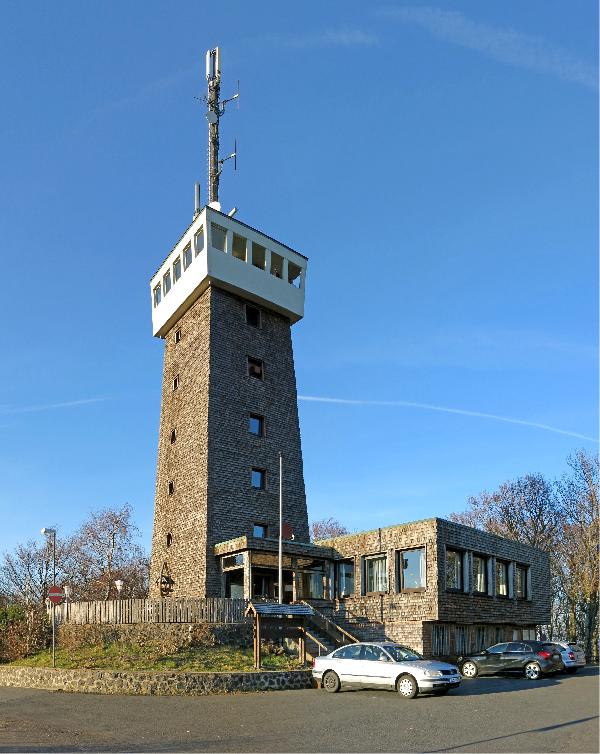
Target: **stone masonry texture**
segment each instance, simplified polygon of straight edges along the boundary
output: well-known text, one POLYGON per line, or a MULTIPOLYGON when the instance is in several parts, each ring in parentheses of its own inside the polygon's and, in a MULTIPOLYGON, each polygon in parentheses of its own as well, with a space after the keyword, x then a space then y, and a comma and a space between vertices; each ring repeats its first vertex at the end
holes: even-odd
POLYGON ((246 323, 244 300, 211 285, 166 335, 151 566, 151 596, 159 596, 159 580, 164 568, 173 581, 172 596, 222 596, 222 580, 213 545, 243 535, 251 535, 254 523, 264 524, 274 532, 279 523, 278 454, 281 449, 284 461, 284 497, 286 505, 285 521, 291 525, 296 541, 309 541, 290 322, 277 314, 262 308, 260 329, 246 323), (248 431, 249 413, 265 416, 265 437, 256 437, 248 431), (253 489, 250 484, 252 467, 266 469, 266 490, 253 489), (248 376, 247 357, 264 361, 264 381, 248 376), (173 390, 173 380, 178 376, 178 387, 173 390), (180 331, 180 341, 176 342, 175 332, 180 331))
POLYGON ((235 673, 208 673, 127 671, 87 670, 73 670, 21 667, 12 665, 0 667, 0 686, 21 687, 83 693, 159 695, 202 695, 218 693, 296 689, 312 688, 313 684, 311 670, 289 671, 274 671, 235 673))

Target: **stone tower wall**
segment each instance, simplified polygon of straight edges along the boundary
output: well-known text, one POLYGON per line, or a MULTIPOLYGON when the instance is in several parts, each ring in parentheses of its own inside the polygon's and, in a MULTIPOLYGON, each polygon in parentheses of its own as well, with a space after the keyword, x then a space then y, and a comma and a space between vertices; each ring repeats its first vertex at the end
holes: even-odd
POLYGON ((260 329, 246 323, 246 301, 215 287, 209 287, 166 337, 151 579, 151 594, 158 594, 157 582, 165 559, 174 582, 173 596, 221 596, 222 580, 213 551, 214 544, 243 535, 251 535, 254 522, 268 525, 271 534, 278 532, 279 518, 278 451, 282 450, 284 461, 284 520, 291 525, 297 541, 309 542, 290 322, 280 315, 262 309, 260 329), (249 413, 265 416, 265 437, 256 437, 247 430, 249 413), (264 361, 264 382, 248 375, 247 356, 264 361), (266 490, 251 488, 251 468, 266 469, 266 490), (180 386, 173 392, 172 379, 179 373, 180 386), (175 444, 169 441, 173 427, 178 432, 175 444), (181 329, 181 341, 175 345, 175 331, 181 329), (174 481, 174 493, 168 494, 168 481, 174 481), (166 538, 170 531, 174 538, 167 549, 166 538))

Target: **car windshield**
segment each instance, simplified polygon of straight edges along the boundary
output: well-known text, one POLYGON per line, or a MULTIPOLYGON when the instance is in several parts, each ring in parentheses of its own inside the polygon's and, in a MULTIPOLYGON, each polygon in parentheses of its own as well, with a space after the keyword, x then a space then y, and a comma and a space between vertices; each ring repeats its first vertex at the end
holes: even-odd
POLYGON ((399 645, 385 645, 383 648, 389 653, 396 662, 413 661, 422 659, 422 656, 416 652, 406 647, 399 645))

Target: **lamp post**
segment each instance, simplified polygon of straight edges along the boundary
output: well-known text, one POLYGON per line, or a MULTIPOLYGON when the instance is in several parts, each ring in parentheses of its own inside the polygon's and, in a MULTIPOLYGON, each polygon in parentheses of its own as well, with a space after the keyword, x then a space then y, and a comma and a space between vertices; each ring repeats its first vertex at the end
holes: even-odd
MULTIPOLYGON (((51 537, 52 545, 52 585, 55 586, 56 578, 56 529, 45 527, 41 529, 41 534, 47 537, 51 537)), ((55 661, 55 605, 52 601, 52 667, 56 668, 55 661)))
POLYGON ((278 600, 279 604, 283 604, 283 555, 282 551, 283 529, 283 457, 280 450, 279 455, 279 531, 278 554, 278 600))

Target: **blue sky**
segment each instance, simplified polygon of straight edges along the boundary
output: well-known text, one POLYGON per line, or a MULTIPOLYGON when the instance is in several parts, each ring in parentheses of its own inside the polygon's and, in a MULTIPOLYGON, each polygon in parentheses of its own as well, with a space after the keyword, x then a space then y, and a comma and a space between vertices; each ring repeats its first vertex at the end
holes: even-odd
POLYGON ((240 111, 232 108, 221 124, 223 151, 239 140, 238 172, 224 171, 221 196, 224 207, 239 206, 238 217, 309 256, 305 319, 293 328, 299 395, 335 401, 299 400, 310 519, 333 516, 355 530, 462 510, 468 497, 524 473, 540 472, 552 478, 566 471, 565 457, 579 447, 598 450, 597 334, 597 12, 595 2, 512 1, 411 3, 170 3, 147 1, 122 3, 4 3, 0 11, 2 101, 0 211, 5 276, 2 297, 4 366, 0 376, 1 551, 37 534, 44 524, 70 531, 94 508, 130 502, 147 547, 151 535, 163 344, 151 337, 148 279, 192 218, 194 181, 201 180, 206 197, 206 127, 204 117, 204 51, 221 45, 224 96, 241 81, 240 111))

